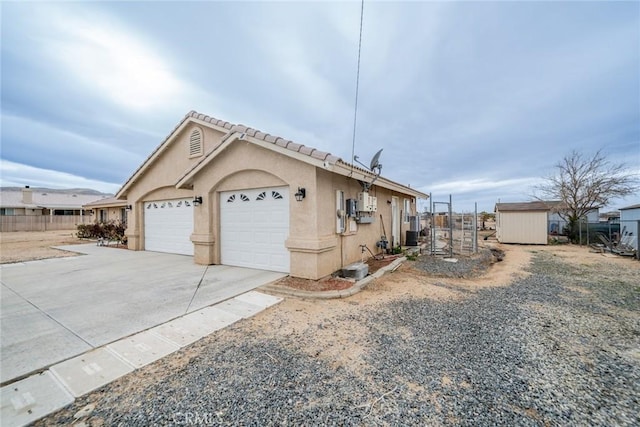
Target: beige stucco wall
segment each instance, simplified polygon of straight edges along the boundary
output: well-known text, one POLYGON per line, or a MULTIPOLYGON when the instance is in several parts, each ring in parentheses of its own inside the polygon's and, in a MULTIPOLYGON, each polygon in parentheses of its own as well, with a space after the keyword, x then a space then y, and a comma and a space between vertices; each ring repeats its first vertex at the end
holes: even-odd
MULTIPOLYGON (((373 222, 369 224, 358 224, 352 219, 346 218, 346 232, 338 234, 336 228, 337 214, 336 191, 343 191, 345 199, 357 199, 358 195, 362 188, 359 182, 351 178, 336 174, 317 168, 318 194, 321 200, 317 203, 318 207, 319 234, 327 239, 332 238, 336 241, 336 247, 320 258, 318 269, 321 277, 328 275, 351 263, 361 260, 363 255, 360 245, 364 245, 376 255, 381 251, 376 244, 384 234, 391 245, 392 239, 401 244, 405 244, 405 233, 410 224, 404 222, 403 201, 408 198, 411 203, 411 214, 415 215, 416 209, 415 198, 375 186, 370 189, 370 195, 377 197, 377 211, 372 214, 373 222), (398 197, 400 205, 398 214, 399 230, 399 236, 392 236, 392 212, 391 201, 393 196, 398 197)), ((370 254, 367 250, 364 254, 364 260, 369 258, 370 254)))
POLYGON ((193 194, 203 196, 203 205, 195 209, 193 241, 195 245, 195 262, 202 264, 219 263, 221 258, 219 241, 220 193, 225 191, 260 188, 276 186, 289 186, 290 213, 290 232, 286 245, 291 253, 291 274, 301 277, 317 277, 316 257, 309 253, 308 249, 318 246, 316 218, 317 212, 315 197, 308 196, 303 202, 296 202, 294 195, 298 187, 310 188, 309 195, 315 186, 315 167, 242 140, 236 140, 197 175, 193 183, 193 194))
MULTIPOLYGON (((106 221, 122 221, 122 211, 123 207, 103 207, 101 208, 93 208, 94 213, 91 216, 95 223, 100 221, 100 211, 106 211, 106 221)), ((129 213, 125 211, 125 216, 126 214, 128 218, 129 213)))
POLYGON ((534 244, 547 244, 548 235, 547 232, 547 212, 541 211, 531 211, 529 212, 497 212, 496 217, 496 238, 501 243, 534 244))
POLYGON ((206 153, 220 143, 224 133, 207 127, 199 126, 195 124, 187 124, 174 138, 174 139, 158 157, 152 162, 144 173, 129 189, 127 195, 127 204, 131 204, 133 208, 128 217, 128 227, 126 232, 129 248, 135 250, 144 250, 144 221, 143 202, 152 200, 182 198, 194 197, 194 192, 189 189, 176 189, 175 185, 177 180, 191 167, 203 157, 201 156, 194 157, 189 155, 189 137, 194 128, 200 129, 203 134, 203 152, 206 153))
MULTIPOLYGON (((187 126, 137 181, 131 185, 127 193, 128 203, 135 206, 129 216, 127 235, 130 249, 144 250, 144 214, 142 205, 145 201, 200 196, 204 199, 202 205, 194 207, 194 228, 191 239, 194 244, 194 262, 201 264, 218 264, 221 259, 219 239, 220 193, 225 191, 282 186, 289 186, 290 232, 285 244, 290 253, 290 272, 293 276, 314 279, 322 278, 351 263, 361 259, 360 244, 366 244, 372 252, 377 253, 376 243, 382 234, 380 214, 386 229, 387 238, 391 241, 391 205, 387 203, 393 194, 399 196, 401 239, 404 243, 404 234, 409 225, 403 221, 402 208, 403 199, 409 197, 374 186, 370 193, 378 198, 378 208, 372 224, 358 224, 356 231, 343 233, 336 233, 336 190, 344 190, 345 198, 356 198, 361 186, 356 180, 342 176, 244 140, 234 140, 228 147, 221 151, 180 190, 175 187, 178 180, 201 157, 190 158, 188 154, 188 139, 193 126, 187 126), (304 187, 308 193, 303 201, 297 202, 294 195, 299 187, 304 187)), ((223 134, 200 127, 205 134, 205 153, 219 143, 223 134)), ((415 202, 411 206, 415 213, 415 202)))

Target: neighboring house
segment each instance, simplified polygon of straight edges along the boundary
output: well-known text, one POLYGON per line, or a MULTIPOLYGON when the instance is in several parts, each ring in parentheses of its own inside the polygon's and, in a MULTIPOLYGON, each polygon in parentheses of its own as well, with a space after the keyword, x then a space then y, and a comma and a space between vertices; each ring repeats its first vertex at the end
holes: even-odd
POLYGON ((620 209, 620 219, 621 235, 625 242, 633 247, 637 250, 639 250, 638 234, 640 231, 640 204, 628 206, 620 209))
POLYGON ((404 243, 403 233, 409 229, 408 217, 416 214, 416 198, 429 198, 426 194, 381 177, 376 180, 368 192, 363 192, 363 183, 371 183, 376 178, 372 172, 350 164, 333 155, 240 125, 236 125, 191 111, 123 185, 116 197, 133 207, 129 213, 127 233, 129 248, 192 255, 197 264, 223 264, 285 272, 297 277, 317 279, 327 276, 367 254, 364 244, 374 253, 383 234, 392 246, 404 243))
POLYGON ((88 211, 83 210, 84 205, 106 196, 100 193, 92 193, 88 194, 81 191, 67 190, 33 189, 27 186, 23 188, 1 188, 0 193, 0 231, 34 231, 75 229, 76 225, 88 221, 87 215, 88 211))
MULTIPOLYGON (((548 222, 549 220, 549 234, 562 234, 568 223, 565 219, 564 220, 558 212, 563 210, 563 203, 559 201, 542 201, 550 208, 548 222)), ((597 208, 589 211, 583 221, 592 224, 600 222, 600 217, 599 210, 597 208)))
POLYGON ((123 223, 127 223, 127 216, 130 209, 126 203, 126 201, 120 200, 114 197, 103 199, 84 205, 84 209, 89 211, 93 218, 94 222, 99 222, 118 221, 123 223))
POLYGON ((602 223, 615 224, 619 224, 620 220, 620 212, 618 211, 614 211, 612 212, 608 212, 600 213, 599 216, 599 222, 602 223))

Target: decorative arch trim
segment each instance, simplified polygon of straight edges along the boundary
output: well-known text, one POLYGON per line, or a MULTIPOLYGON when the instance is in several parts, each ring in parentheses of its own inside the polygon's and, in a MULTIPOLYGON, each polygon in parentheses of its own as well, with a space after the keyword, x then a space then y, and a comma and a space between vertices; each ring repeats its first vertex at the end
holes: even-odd
POLYGON ((280 177, 272 173, 263 170, 251 169, 244 169, 246 170, 237 171, 226 176, 221 179, 210 189, 210 193, 216 191, 220 192, 225 191, 230 191, 246 189, 251 189, 284 186, 289 186, 290 184, 280 177))

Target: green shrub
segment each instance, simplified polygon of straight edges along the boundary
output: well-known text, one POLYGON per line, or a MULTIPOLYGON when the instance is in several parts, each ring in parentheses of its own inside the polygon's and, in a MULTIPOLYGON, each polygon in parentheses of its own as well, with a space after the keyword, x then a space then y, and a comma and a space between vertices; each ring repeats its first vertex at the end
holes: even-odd
POLYGON ((125 231, 126 227, 125 224, 119 221, 110 220, 106 222, 99 222, 88 224, 79 224, 77 227, 77 236, 80 238, 108 239, 109 240, 126 242, 125 231))

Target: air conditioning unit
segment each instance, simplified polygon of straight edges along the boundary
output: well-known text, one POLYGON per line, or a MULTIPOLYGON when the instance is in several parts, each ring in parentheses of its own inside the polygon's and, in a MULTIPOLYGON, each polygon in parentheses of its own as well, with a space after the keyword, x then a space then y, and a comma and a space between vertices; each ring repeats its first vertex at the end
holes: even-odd
POLYGON ((358 195, 358 201, 357 206, 359 212, 377 212, 377 197, 370 196, 368 192, 359 192, 358 195))

